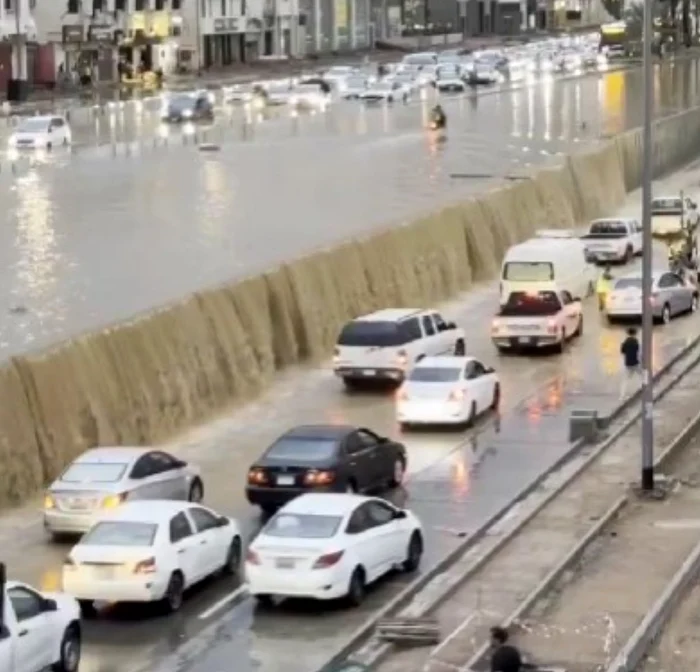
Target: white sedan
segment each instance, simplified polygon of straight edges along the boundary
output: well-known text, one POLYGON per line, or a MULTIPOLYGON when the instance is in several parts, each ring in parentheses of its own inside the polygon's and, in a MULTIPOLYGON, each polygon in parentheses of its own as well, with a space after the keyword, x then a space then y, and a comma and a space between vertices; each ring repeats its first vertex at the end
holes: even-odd
POLYGON ((438 357, 425 357, 411 370, 399 391, 396 407, 397 419, 402 428, 406 429, 413 425, 426 424, 471 425, 480 414, 491 409, 497 409, 500 399, 500 384, 498 376, 493 369, 483 364, 472 357, 460 356, 440 356, 438 357))
POLYGON ((127 502, 95 524, 70 552, 63 565, 63 590, 78 599, 84 612, 91 613, 96 602, 161 602, 168 612, 177 611, 182 605, 184 590, 217 572, 237 574, 240 566, 242 547, 241 533, 237 522, 197 504, 183 502, 150 500, 127 502))
POLYGON ((423 535, 420 522, 410 511, 398 508, 382 499, 351 494, 315 493, 302 495, 285 505, 265 526, 249 548, 246 559, 246 572, 250 593, 261 601, 269 602, 275 596, 329 600, 345 598, 355 606, 362 602, 367 586, 396 568, 414 572, 419 567, 423 550, 423 535))
POLYGON ((68 145, 72 142, 72 135, 68 123, 64 117, 55 115, 29 117, 22 119, 10 137, 8 143, 10 149, 50 149, 54 147, 68 145))

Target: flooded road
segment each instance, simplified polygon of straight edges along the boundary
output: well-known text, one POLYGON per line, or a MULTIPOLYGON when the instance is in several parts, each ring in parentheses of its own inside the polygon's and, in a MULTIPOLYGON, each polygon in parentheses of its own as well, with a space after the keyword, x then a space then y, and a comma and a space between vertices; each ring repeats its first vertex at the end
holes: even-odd
MULTIPOLYGON (((113 112, 93 121, 96 129, 80 131, 75 150, 8 163, 8 156, 0 160, 0 200, 4 205, 0 230, 0 277, 4 290, 0 302, 0 356, 5 357, 129 317, 197 290, 255 272, 313 249, 368 232, 484 189, 488 182, 558 158, 577 146, 640 123, 641 74, 635 70, 558 81, 544 80, 515 91, 443 100, 450 119, 449 142, 437 148, 422 131, 433 98, 390 109, 368 109, 352 104, 339 104, 318 115, 274 114, 269 120, 247 119, 240 111, 222 111, 204 140, 220 143, 220 152, 199 152, 190 138, 183 139, 176 130, 161 138, 154 110, 113 112), (95 147, 97 137, 115 140, 95 147), (454 173, 480 175, 455 180, 454 173)), ((697 61, 662 64, 657 74, 658 113, 666 113, 696 104, 698 95, 697 61)))
MULTIPOLYGON (((293 425, 320 422, 357 424, 404 441, 409 455, 409 472, 406 487, 387 495, 411 508, 423 521, 426 538, 425 569, 441 558, 538 474, 558 459, 567 450, 568 416, 572 409, 596 408, 605 414, 619 401, 622 328, 610 328, 598 313, 593 300, 587 301, 584 335, 561 356, 499 357, 490 343, 489 324, 497 303, 497 286, 481 286, 444 308, 446 316, 468 331, 469 353, 494 366, 500 375, 503 393, 501 415, 484 417, 475 429, 468 432, 431 431, 400 434, 395 421, 393 395, 380 393, 346 394, 327 369, 290 372, 258 402, 172 442, 167 448, 202 467, 208 505, 237 518, 249 535, 254 535, 260 524, 259 513, 245 502, 244 486, 247 467, 275 437, 293 425)), ((225 672, 235 660, 235 670, 271 672, 313 672, 368 617, 401 590, 409 579, 401 574, 377 586, 359 610, 292 600, 274 608, 259 609, 234 582, 215 580, 193 592, 179 615, 161 618, 148 608, 112 610, 85 624, 85 650, 81 672, 225 672)), ((0 518, 0 543, 11 577, 48 589, 60 588, 61 564, 70 547, 47 543, 35 504, 0 518)), ((699 332, 700 315, 682 317, 655 331, 654 352, 657 367, 699 332)), ((673 191, 686 189, 693 198, 698 175, 689 173, 663 182, 658 189, 673 191)), ((639 205, 631 199, 623 214, 639 215, 639 205)), ((665 264, 665 249, 656 250, 656 263, 665 264)))

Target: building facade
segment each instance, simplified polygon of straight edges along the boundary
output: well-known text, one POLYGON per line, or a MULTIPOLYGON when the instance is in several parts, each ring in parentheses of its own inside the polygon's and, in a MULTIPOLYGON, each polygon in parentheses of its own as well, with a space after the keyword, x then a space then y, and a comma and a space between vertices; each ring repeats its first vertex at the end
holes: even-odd
POLYGON ((7 92, 10 80, 35 81, 36 61, 37 27, 33 12, 35 7, 35 0, 0 0, 0 89, 7 92))

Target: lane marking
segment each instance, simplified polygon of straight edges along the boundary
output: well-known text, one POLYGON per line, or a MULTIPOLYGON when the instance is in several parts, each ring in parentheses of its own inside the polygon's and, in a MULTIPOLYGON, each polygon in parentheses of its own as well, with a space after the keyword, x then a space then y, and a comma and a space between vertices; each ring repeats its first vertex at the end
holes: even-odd
POLYGON ((476 613, 472 613, 440 643, 430 652, 430 658, 434 658, 437 654, 465 629, 473 621, 476 616, 476 613))
POLYGON ((208 619, 237 598, 247 592, 249 587, 247 583, 243 583, 241 586, 229 593, 199 614, 198 619, 203 620, 208 619))

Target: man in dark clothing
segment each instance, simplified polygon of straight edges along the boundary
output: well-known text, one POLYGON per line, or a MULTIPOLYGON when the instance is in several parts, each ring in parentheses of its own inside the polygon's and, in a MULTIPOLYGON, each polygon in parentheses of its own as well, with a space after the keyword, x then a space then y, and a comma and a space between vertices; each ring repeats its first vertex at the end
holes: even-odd
POLYGON ((625 370, 623 376, 621 396, 625 397, 627 386, 632 378, 640 375, 640 362, 639 358, 640 350, 640 344, 636 334, 636 329, 630 328, 627 332, 627 336, 621 345, 620 349, 623 359, 625 370))
POLYGON ((517 648, 507 643, 508 641, 508 632, 502 627, 495 626, 491 628, 491 643, 492 647, 491 664, 491 672, 521 672, 523 667, 521 655, 517 648))

